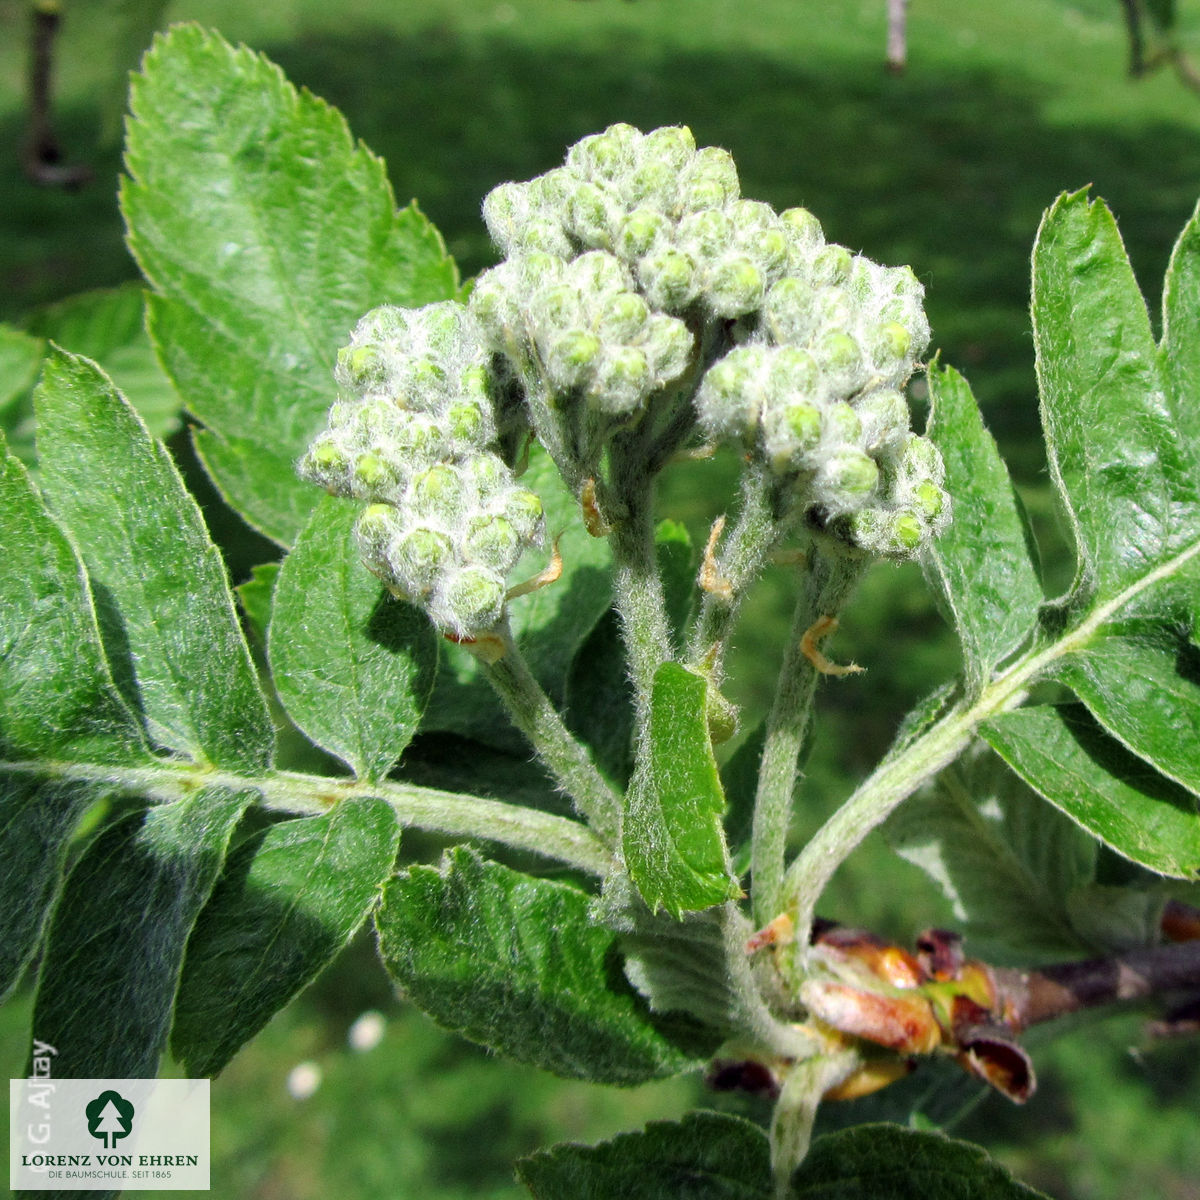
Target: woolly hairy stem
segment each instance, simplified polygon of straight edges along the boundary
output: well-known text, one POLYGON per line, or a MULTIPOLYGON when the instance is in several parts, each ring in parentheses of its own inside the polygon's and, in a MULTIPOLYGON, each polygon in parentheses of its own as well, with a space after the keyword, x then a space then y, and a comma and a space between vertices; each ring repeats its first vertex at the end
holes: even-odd
POLYGON ((771 1164, 777 1200, 786 1200, 792 1193, 789 1185, 793 1173, 807 1155, 817 1109, 824 1093, 845 1080, 859 1063, 855 1051, 845 1050, 816 1056, 796 1064, 788 1075, 774 1109, 770 1131, 771 1164))
POLYGON ((0 763, 0 773, 26 776, 52 783, 92 784, 109 792, 154 803, 172 803, 207 787, 257 790, 264 808, 300 815, 321 815, 343 799, 359 796, 380 797, 394 808, 401 824, 457 838, 480 838, 545 856, 596 876, 605 877, 612 865, 612 854, 588 828, 576 821, 513 804, 388 780, 373 783, 279 771, 258 777, 216 770, 176 760, 154 759, 127 766, 47 760, 0 763))
POLYGON ((622 802, 608 785, 582 745, 568 730, 561 717, 528 667, 505 622, 498 632, 504 645, 504 653, 492 661, 480 660, 487 678, 517 726, 530 742, 538 756, 592 827, 610 846, 616 843, 622 802))
POLYGON ((704 672, 719 686, 723 671, 723 659, 729 637, 747 587, 760 574, 776 544, 786 531, 786 522, 780 520, 778 486, 764 464, 752 462, 742 476, 740 501, 737 521, 715 558, 715 578, 706 588, 688 647, 688 662, 693 668, 704 672))
POLYGON ((833 617, 839 611, 863 572, 861 561, 828 558, 815 550, 805 584, 797 600, 788 641, 777 680, 773 704, 768 717, 754 809, 751 850, 754 910, 757 923, 764 925, 784 909, 783 886, 786 846, 799 758, 808 731, 819 672, 805 652, 805 635, 821 617, 833 617))

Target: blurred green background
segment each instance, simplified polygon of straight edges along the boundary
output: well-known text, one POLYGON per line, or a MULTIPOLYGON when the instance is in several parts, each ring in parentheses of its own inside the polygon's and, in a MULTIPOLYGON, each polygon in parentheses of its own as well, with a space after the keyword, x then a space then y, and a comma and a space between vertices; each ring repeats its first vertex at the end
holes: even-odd
MULTIPOLYGON (((190 0, 177 0, 167 19, 195 19, 267 53, 291 78, 344 109, 354 132, 385 158, 400 202, 416 196, 469 276, 492 261, 478 206, 488 188, 553 167, 567 144, 618 119, 645 127, 681 123, 736 155, 746 196, 813 209, 831 238, 889 264, 910 263, 926 285, 935 346, 971 380, 1034 517, 1054 580, 1069 578, 1044 476, 1027 309, 1029 252, 1041 213, 1060 191, 1091 185, 1114 208, 1153 315, 1171 245, 1200 195, 1200 100, 1166 71, 1135 83, 1126 77, 1128 47, 1116 0, 916 0, 909 13, 909 70, 901 77, 884 72, 885 0, 190 0)), ((558 1138, 592 1140, 713 1100, 690 1078, 626 1092, 566 1083, 508 1065, 443 1034, 395 999, 367 944, 358 945, 239 1056, 213 1087, 214 1195, 242 1200, 515 1197, 511 1159, 558 1138), (387 1032, 371 1051, 349 1049, 346 1031, 365 1009, 384 1013, 387 1032), (323 1082, 306 1100, 288 1094, 288 1076, 299 1063, 316 1064, 323 1082)), ((1200 1200, 1200 1078, 1194 1044, 1144 1044, 1137 1018, 1121 1017, 1054 1040, 1036 1051, 1042 1090, 1023 1111, 990 1096, 964 1115, 954 1132, 983 1141, 1028 1181, 1065 1200, 1144 1196, 1200 1200)), ((26 3, 0 0, 0 319, 18 321, 35 306, 134 277, 114 200, 120 148, 109 134, 115 93, 113 27, 127 0, 65 0, 57 66, 56 121, 68 157, 94 167, 94 182, 76 193, 34 188, 17 167, 24 128, 26 3)), ((864 585, 829 652, 869 667, 868 675, 827 683, 796 836, 799 842, 871 767, 910 704, 953 671, 955 650, 915 569, 879 568, 864 585)), ((872 840, 841 872, 825 902, 827 912, 902 938, 951 915, 924 878, 872 840)), ((790 605, 788 574, 777 570, 766 578, 738 633, 732 690, 752 722, 767 703, 790 605)), ((731 472, 720 460, 667 487, 662 512, 686 520, 698 539, 725 503, 731 472)), ((0 1013, 0 1054, 11 1076, 22 1072, 29 996, 0 1013)), ((1200 1, 1178 0, 1183 46, 1200 47, 1200 1)), ((877 1109, 851 1106, 826 1119, 860 1119, 877 1109)), ((226 546, 234 563, 253 551, 226 546)))

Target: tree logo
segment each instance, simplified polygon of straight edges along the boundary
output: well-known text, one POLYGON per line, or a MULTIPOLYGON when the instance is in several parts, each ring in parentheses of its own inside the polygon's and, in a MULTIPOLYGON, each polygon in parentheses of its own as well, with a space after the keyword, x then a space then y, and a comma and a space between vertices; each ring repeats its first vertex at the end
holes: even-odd
POLYGON ((84 1107, 89 1133, 94 1137, 102 1140, 106 1149, 113 1149, 117 1140, 128 1136, 132 1129, 135 1110, 134 1105, 112 1089, 103 1092, 84 1107))

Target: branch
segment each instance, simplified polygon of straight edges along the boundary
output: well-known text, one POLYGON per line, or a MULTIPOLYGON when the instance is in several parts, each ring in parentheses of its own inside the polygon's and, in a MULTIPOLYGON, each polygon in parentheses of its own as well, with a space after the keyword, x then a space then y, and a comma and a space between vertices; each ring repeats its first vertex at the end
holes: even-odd
POLYGON ((56 0, 35 0, 32 10, 29 71, 29 127, 22 157, 23 169, 28 178, 38 185, 61 187, 71 190, 81 187, 92 179, 91 168, 83 164, 61 165, 62 150, 52 124, 53 52, 62 17, 56 0))

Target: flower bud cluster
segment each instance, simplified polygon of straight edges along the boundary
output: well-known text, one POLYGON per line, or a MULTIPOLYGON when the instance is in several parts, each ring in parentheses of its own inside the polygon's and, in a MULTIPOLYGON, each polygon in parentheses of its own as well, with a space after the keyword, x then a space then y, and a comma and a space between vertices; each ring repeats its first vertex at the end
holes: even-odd
POLYGON ((340 350, 335 373, 340 397, 330 410, 327 429, 314 441, 298 466, 301 474, 334 494, 368 502, 357 521, 356 538, 366 564, 396 592, 424 608, 439 627, 468 638, 493 627, 503 612, 507 575, 525 548, 541 540, 543 521, 540 499, 517 484, 509 467, 489 448, 497 438, 494 376, 477 322, 461 304, 446 302, 413 311, 384 306, 365 315, 354 331, 350 345, 340 350))
POLYGON ((567 260, 592 249, 610 253, 626 265, 649 306, 661 312, 680 314, 698 302, 713 317, 735 318, 758 309, 769 286, 789 271, 791 258, 805 235, 767 205, 742 199, 736 166, 728 152, 714 147, 697 148, 690 130, 682 127, 659 128, 646 135, 629 125, 618 124, 571 147, 564 165, 528 182, 503 184, 486 198, 483 215, 494 240, 509 257, 541 252, 567 260))
POLYGON ((523 253, 482 274, 470 297, 471 310, 492 343, 531 374, 535 367, 560 407, 579 397, 585 408, 601 417, 624 419, 640 410, 651 393, 680 376, 690 360, 694 340, 681 320, 653 310, 635 289, 628 269, 611 254, 593 250, 568 261, 545 252, 523 253))

